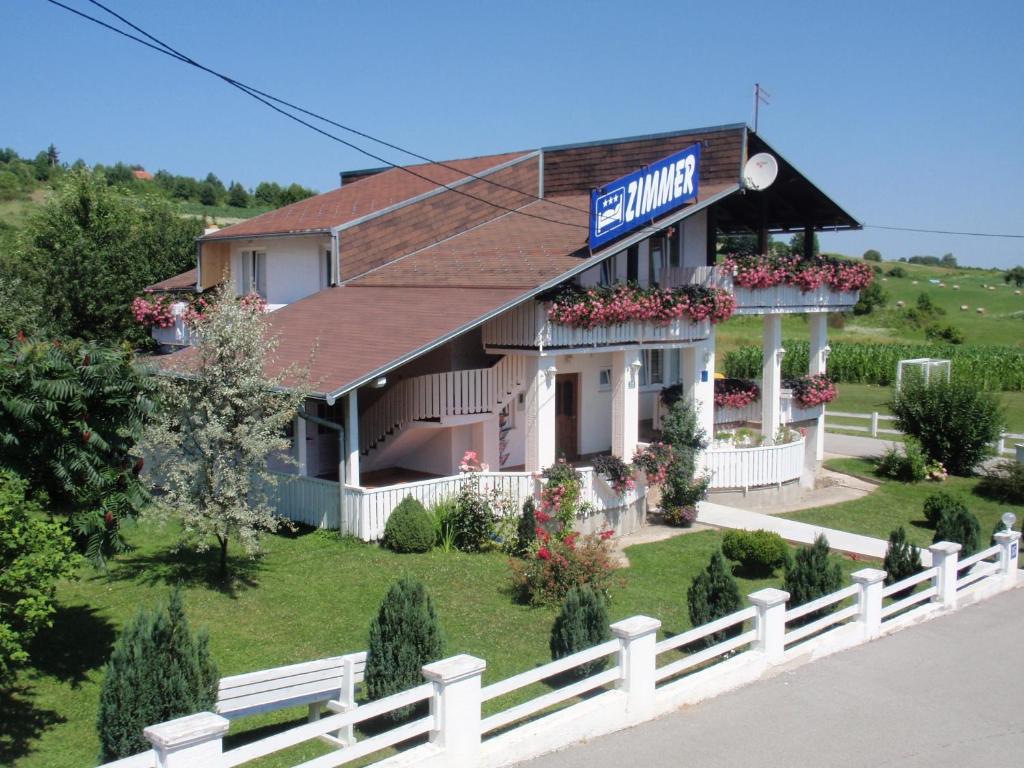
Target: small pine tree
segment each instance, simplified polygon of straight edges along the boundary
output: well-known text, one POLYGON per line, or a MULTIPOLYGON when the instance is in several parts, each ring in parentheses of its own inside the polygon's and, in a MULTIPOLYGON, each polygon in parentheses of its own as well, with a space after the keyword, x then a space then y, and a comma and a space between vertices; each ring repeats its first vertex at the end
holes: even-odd
POLYGON ((522 514, 518 521, 515 555, 519 557, 526 557, 536 539, 536 530, 535 503, 533 498, 528 498, 524 503, 522 509, 522 514))
MULTIPOLYGON (((588 585, 572 586, 566 595, 559 614, 552 626, 549 645, 552 659, 557 660, 594 646, 610 638, 609 624, 604 599, 588 585)), ((602 658, 571 670, 574 675, 582 678, 592 675, 604 668, 607 658, 602 658)))
MULTIPOLYGON (((687 592, 687 600, 690 619, 693 626, 697 627, 723 617, 740 609, 741 599, 737 583, 726 567, 723 555, 716 550, 711 556, 708 566, 692 582, 687 592)), ((704 638, 703 644, 708 646, 716 644, 739 632, 740 626, 716 633, 704 638)))
MULTIPOLYGON (((443 641, 434 606, 423 584, 411 578, 404 578, 392 585, 370 627, 367 662, 365 672, 365 686, 370 699, 375 700, 406 690, 422 682, 421 669, 425 664, 440 659, 443 654, 443 641)), ((411 710, 410 706, 391 712, 390 718, 397 721, 404 719, 411 710)))
POLYGON ((942 514, 936 527, 933 543, 945 541, 960 543, 962 548, 959 554, 961 558, 968 557, 978 551, 980 546, 981 533, 980 524, 976 516, 965 508, 956 508, 942 514))
MULTIPOLYGON (((922 564, 919 550, 908 542, 905 529, 901 526, 890 533, 888 541, 888 545, 884 560, 884 568, 886 575, 884 583, 890 585, 916 574, 922 570, 922 564)), ((914 587, 910 587, 894 595, 898 600, 908 596, 914 591, 914 587)))
MULTIPOLYGON (((830 560, 828 541, 824 535, 819 535, 811 546, 799 548, 795 556, 793 566, 787 569, 783 587, 790 594, 789 603, 790 607, 797 607, 836 591, 841 588, 842 577, 839 564, 830 560)), ((800 619, 798 623, 809 623, 836 609, 834 605, 811 613, 800 619)))
POLYGON ((181 592, 177 588, 172 594, 169 605, 159 607, 153 611, 142 609, 125 629, 116 644, 107 665, 101 691, 97 724, 100 743, 100 762, 104 763, 145 751, 150 746, 143 736, 144 727, 203 711, 212 711, 216 704, 219 675, 209 653, 208 635, 203 631, 193 634, 185 615, 181 592))

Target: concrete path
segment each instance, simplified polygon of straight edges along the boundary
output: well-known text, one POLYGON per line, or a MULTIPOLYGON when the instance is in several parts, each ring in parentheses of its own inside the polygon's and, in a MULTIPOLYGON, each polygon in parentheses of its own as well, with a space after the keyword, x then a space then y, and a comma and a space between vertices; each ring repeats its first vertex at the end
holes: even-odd
POLYGON ((900 447, 901 443, 888 440, 826 432, 824 447, 825 452, 842 456, 864 458, 873 458, 881 455, 891 447, 900 447))
POLYGON ((1024 635, 1024 589, 1017 589, 949 615, 778 675, 638 727, 566 749, 524 764, 532 768, 596 768, 701 766, 705 768, 823 766, 851 768, 932 768, 939 766, 1019 766, 1024 743, 1024 721, 1020 719, 1019 641, 1024 635))
MULTIPOLYGON (((833 550, 883 560, 887 547, 887 541, 870 537, 736 508, 702 501, 698 506, 697 522, 719 528, 751 530, 764 530, 776 532, 789 542, 811 544, 819 534, 824 534, 833 550)), ((921 550, 922 563, 926 568, 931 566, 931 554, 926 550, 921 550)))

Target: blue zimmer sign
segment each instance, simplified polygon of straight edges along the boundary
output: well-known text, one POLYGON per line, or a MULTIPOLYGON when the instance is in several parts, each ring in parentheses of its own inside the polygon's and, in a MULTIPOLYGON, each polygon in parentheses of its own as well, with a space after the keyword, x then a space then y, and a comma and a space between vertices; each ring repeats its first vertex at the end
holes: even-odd
POLYGON ((700 146, 695 144, 690 147, 634 172, 592 192, 590 216, 590 248, 594 249, 649 223, 653 220, 695 199, 698 193, 700 146))

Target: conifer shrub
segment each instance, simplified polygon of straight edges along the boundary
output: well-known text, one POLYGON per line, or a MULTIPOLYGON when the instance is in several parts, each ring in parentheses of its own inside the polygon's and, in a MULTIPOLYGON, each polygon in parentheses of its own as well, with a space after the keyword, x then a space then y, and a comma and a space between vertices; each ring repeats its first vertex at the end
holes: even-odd
MULTIPOLYGON (((791 567, 787 568, 783 589, 790 594, 789 607, 794 608, 805 604, 838 590, 843 586, 840 566, 830 558, 827 538, 823 535, 819 535, 811 546, 798 549, 791 567)), ((835 610, 838 606, 834 604, 801 617, 796 623, 801 624, 812 622, 835 610)))
POLYGON ((944 513, 939 519, 935 532, 933 543, 947 541, 961 544, 962 548, 959 554, 960 558, 968 557, 980 549, 981 531, 980 524, 976 516, 965 508, 956 508, 944 513))
POLYGON ((203 631, 193 633, 186 618, 180 590, 174 590, 168 605, 160 605, 154 610, 142 609, 124 630, 116 643, 106 667, 100 697, 97 725, 100 744, 99 762, 104 763, 146 751, 151 746, 143 735, 144 727, 204 711, 213 711, 216 704, 219 675, 209 653, 208 635, 203 631))
MULTIPOLYGON (((422 682, 421 667, 443 657, 443 639, 433 603, 422 583, 410 578, 403 578, 392 586, 382 602, 377 615, 370 625, 368 651, 364 682, 368 697, 372 700, 380 699, 416 686, 422 682)), ((389 714, 391 720, 400 721, 408 716, 413 707, 404 707, 389 714)))
POLYGON ((514 555, 521 558, 527 557, 531 552, 537 537, 536 530, 537 526, 536 515, 536 505, 532 497, 523 502, 522 513, 518 521, 516 543, 514 555))
MULTIPOLYGON (((604 597, 587 585, 572 586, 567 593, 551 630, 549 646, 553 660, 560 659, 599 644, 610 638, 610 632, 604 597)), ((607 661, 606 656, 575 668, 571 672, 572 676, 583 678, 594 674, 604 668, 607 661)))
POLYGON ((789 564, 789 549, 785 541, 779 534, 763 530, 751 531, 732 529, 723 533, 722 550, 725 557, 738 562, 744 574, 754 577, 768 577, 776 570, 789 564))
POLYGON ((429 551, 435 543, 437 532, 433 521, 421 502, 410 496, 406 496, 393 510, 387 521, 382 541, 383 545, 398 553, 419 553, 429 551))
MULTIPOLYGON (((922 565, 919 549, 908 542, 905 529, 901 526, 890 533, 883 567, 887 574, 884 581, 885 585, 891 585, 922 571, 922 565)), ((898 600, 908 596, 916 589, 912 586, 894 594, 893 597, 898 600)))
POLYGON ((929 527, 936 528, 940 519, 944 514, 966 512, 967 508, 963 500, 957 496, 944 491, 940 491, 930 495, 925 499, 922 510, 929 527))
MULTIPOLYGON (((715 551, 711 556, 708 566, 693 580, 687 592, 687 601, 690 619, 693 626, 698 627, 733 613, 741 608, 741 598, 737 583, 726 567, 721 552, 715 551)), ((735 636, 741 631, 742 627, 738 625, 729 629, 714 633, 699 641, 701 645, 710 646, 721 642, 730 637, 735 636)))

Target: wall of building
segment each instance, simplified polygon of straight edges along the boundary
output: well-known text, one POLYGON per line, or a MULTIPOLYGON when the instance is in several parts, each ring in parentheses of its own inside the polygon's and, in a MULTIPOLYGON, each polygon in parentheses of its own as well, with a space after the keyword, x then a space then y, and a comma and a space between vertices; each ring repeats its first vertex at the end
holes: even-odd
POLYGON ((325 252, 331 247, 328 239, 318 235, 305 237, 264 238, 231 242, 231 278, 234 289, 239 294, 243 291, 241 255, 243 251, 256 250, 266 252, 266 267, 267 303, 272 304, 288 304, 317 292, 324 286, 324 272, 325 252))

